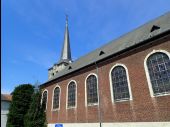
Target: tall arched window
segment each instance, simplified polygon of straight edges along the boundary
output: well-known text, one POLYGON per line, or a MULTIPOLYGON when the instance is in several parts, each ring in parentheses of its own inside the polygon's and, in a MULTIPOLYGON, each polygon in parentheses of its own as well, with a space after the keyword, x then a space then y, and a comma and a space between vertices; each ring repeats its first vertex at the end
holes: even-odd
POLYGON ((71 81, 68 86, 68 91, 67 102, 67 106, 68 108, 73 107, 77 106, 76 105, 76 85, 74 81, 71 81))
POLYGON ((42 95, 42 105, 45 105, 46 108, 45 109, 47 108, 47 95, 48 97, 47 93, 48 95, 47 90, 45 90, 42 95))
POLYGON ((53 100, 53 109, 58 109, 59 108, 60 100, 60 88, 58 86, 54 89, 53 100))
POLYGON ((114 101, 130 100, 131 99, 130 90, 129 86, 130 87, 129 79, 128 78, 130 77, 127 77, 127 70, 126 72, 127 68, 123 65, 121 64, 117 64, 119 65, 116 65, 112 68, 110 73, 111 87, 112 88, 111 91, 113 101, 114 101))
POLYGON ((165 94, 170 93, 170 59, 168 55, 166 53, 162 52, 156 52, 154 53, 153 53, 147 57, 147 58, 145 62, 147 63, 145 63, 147 67, 147 71, 149 74, 149 82, 151 85, 153 93, 153 96, 161 95, 165 94))
POLYGON ((87 104, 90 105, 88 104, 93 104, 98 103, 98 90, 97 81, 97 77, 95 75, 91 75, 87 77, 89 78, 86 79, 86 83, 87 97, 87 104))

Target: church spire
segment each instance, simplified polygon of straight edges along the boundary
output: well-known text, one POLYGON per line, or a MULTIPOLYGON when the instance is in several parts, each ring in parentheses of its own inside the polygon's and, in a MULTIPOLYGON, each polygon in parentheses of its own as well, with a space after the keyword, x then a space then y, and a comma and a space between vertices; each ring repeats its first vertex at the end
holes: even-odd
POLYGON ((61 55, 59 62, 53 65, 48 71, 48 76, 49 80, 55 77, 56 74, 66 68, 69 64, 70 63, 72 62, 71 54, 70 43, 69 37, 68 22, 68 17, 66 14, 66 23, 64 37, 63 47, 61 55))
POLYGON ((64 40, 62 52, 60 60, 61 64, 63 62, 70 63, 72 60, 71 55, 70 42, 69 37, 68 22, 68 15, 66 15, 66 24, 65 29, 64 40))

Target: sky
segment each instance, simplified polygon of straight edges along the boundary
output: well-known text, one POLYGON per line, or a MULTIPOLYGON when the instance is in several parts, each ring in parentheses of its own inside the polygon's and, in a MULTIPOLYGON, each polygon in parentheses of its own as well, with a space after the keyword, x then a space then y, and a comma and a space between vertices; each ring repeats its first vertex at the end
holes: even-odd
POLYGON ((70 38, 72 57, 75 60, 98 48, 112 40, 113 40, 125 34, 155 18, 160 16, 169 11, 170 11, 170 0, 2 0, 1 25, 1 71, 1 93, 10 94, 17 85, 30 83, 34 85, 38 81, 40 85, 48 80, 48 70, 54 63, 58 62, 60 57, 63 43, 65 26, 65 15, 68 14, 68 21, 70 38))

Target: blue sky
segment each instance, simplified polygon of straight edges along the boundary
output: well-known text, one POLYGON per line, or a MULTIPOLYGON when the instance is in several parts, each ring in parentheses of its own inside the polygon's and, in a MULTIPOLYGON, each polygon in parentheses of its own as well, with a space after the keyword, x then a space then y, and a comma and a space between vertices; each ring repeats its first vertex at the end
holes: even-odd
POLYGON ((72 55, 73 61, 80 57, 116 38, 163 14, 170 11, 170 0, 2 0, 2 25, 1 32, 2 30, 1 57, 1 93, 11 93, 15 87, 20 84, 29 83, 34 84, 38 80, 41 84, 48 80, 48 68, 50 67, 59 60, 61 52, 64 35, 65 23, 65 14, 69 14, 69 27, 72 55))

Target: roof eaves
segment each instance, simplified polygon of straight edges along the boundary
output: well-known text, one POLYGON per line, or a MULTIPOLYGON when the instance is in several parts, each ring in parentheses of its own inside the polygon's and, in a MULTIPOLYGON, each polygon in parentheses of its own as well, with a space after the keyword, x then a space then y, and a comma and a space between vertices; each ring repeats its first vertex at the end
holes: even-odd
POLYGON ((66 68, 67 70, 67 72, 65 73, 60 74, 62 75, 58 75, 58 77, 54 77, 54 78, 40 85, 40 86, 45 85, 45 84, 53 81, 57 79, 58 78, 62 77, 63 76, 69 75, 69 74, 79 70, 86 67, 91 65, 94 64, 96 63, 94 62, 98 62, 104 60, 102 59, 107 59, 107 58, 117 54, 119 54, 124 51, 130 49, 135 46, 143 43, 144 42, 145 42, 151 39, 156 37, 157 36, 158 36, 167 32, 170 32, 170 30, 166 30, 168 31, 165 31, 161 33, 146 39, 147 40, 143 40, 139 42, 141 43, 137 43, 133 45, 127 47, 119 51, 114 53, 115 54, 110 54, 104 57, 102 57, 102 58, 95 61, 96 60, 92 61, 88 62, 90 63, 83 65, 85 66, 81 66, 81 68, 75 69, 76 68, 72 69, 74 68, 68 70, 68 68, 66 68))
POLYGON ((64 69, 63 71, 59 73, 52 79, 46 82, 47 83, 56 79, 60 77, 64 76, 81 69, 92 64, 97 61, 101 61, 101 60, 106 58, 117 53, 132 47, 157 36, 170 30, 170 26, 169 28, 170 23, 168 24, 169 19, 170 21, 170 13, 167 13, 167 14, 160 17, 155 20, 145 24, 142 26, 122 36, 117 39, 112 41, 101 47, 78 59, 74 62, 69 65, 73 67, 72 68, 71 70, 68 70, 68 68, 64 69), (158 24, 160 27, 159 31, 155 33, 151 34, 150 35, 150 30, 153 25, 156 25, 154 24, 158 24), (105 54, 102 56, 98 56, 99 51, 105 51, 105 54), (163 16, 163 21, 162 19, 163 16))

